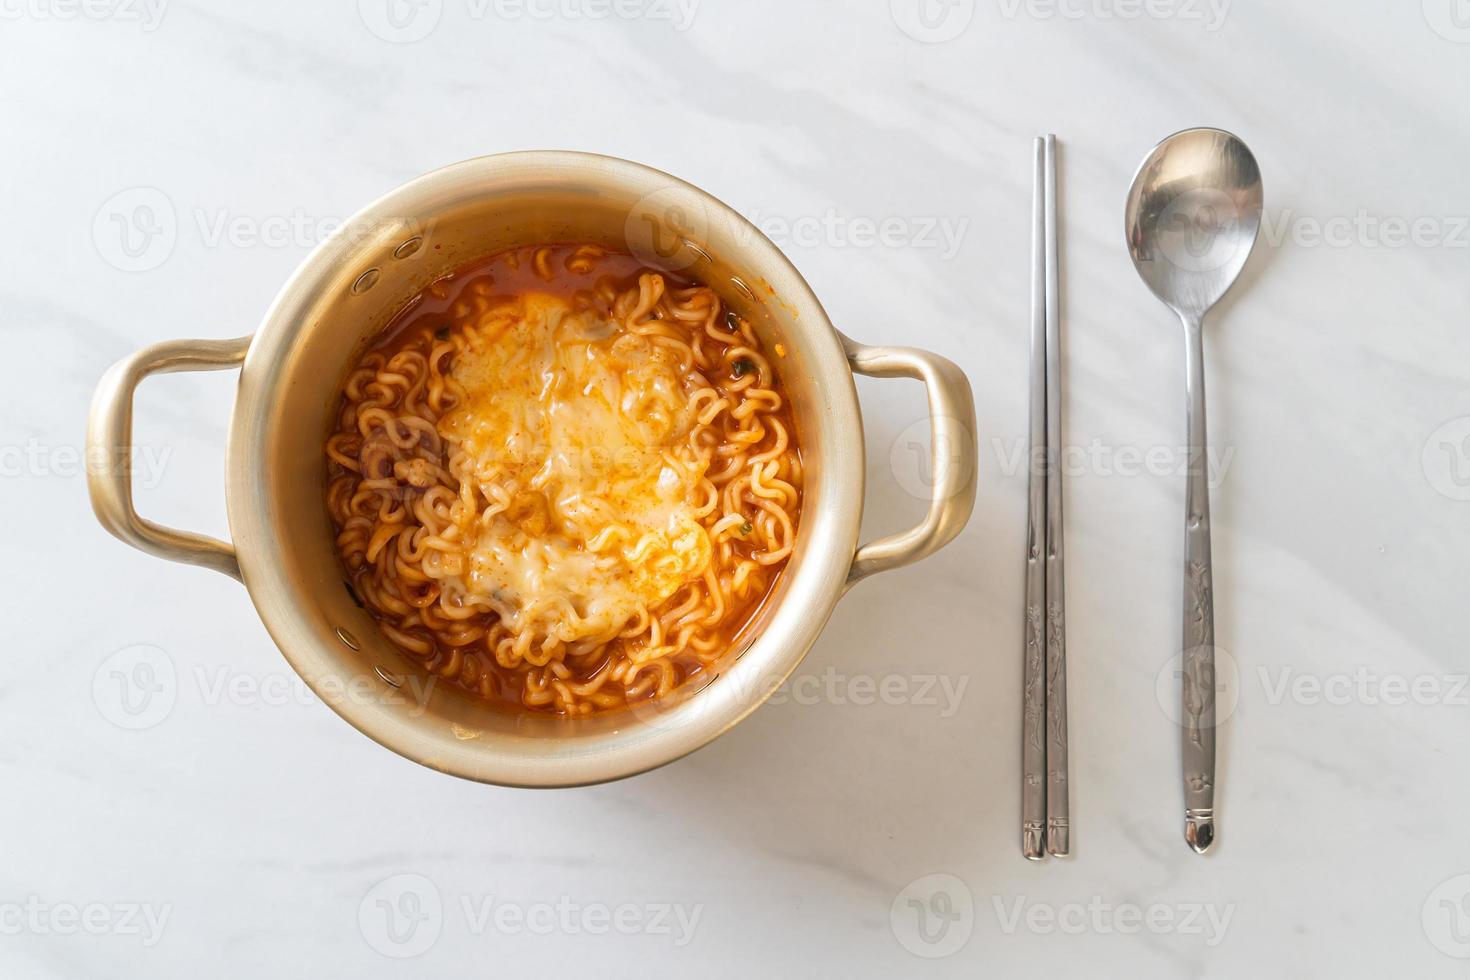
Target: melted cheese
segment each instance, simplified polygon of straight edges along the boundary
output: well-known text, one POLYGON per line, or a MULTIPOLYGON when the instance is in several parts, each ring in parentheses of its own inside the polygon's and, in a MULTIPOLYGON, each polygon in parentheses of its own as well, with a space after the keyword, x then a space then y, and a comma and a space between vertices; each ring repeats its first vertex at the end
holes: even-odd
POLYGON ((574 312, 562 298, 532 293, 507 306, 492 309, 466 331, 466 345, 455 357, 450 371, 469 396, 438 423, 443 437, 465 454, 461 464, 489 504, 468 531, 468 569, 453 583, 465 596, 490 605, 512 631, 565 642, 609 639, 707 569, 712 547, 694 504, 703 470, 686 441, 692 420, 686 380, 674 350, 615 327, 593 312, 574 312))

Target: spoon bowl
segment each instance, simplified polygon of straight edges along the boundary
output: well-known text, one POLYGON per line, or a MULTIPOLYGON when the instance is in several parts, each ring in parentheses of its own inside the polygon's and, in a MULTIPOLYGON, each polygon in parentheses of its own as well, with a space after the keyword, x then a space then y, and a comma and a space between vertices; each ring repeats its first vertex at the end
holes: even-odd
POLYGON ((1182 131, 1163 140, 1141 164, 1130 190, 1126 208, 1126 234, 1130 255, 1137 270, 1154 295, 1178 313, 1200 316, 1220 299, 1239 275, 1255 243, 1261 219, 1263 196, 1259 167, 1247 146, 1236 136, 1218 129, 1201 128, 1182 131))

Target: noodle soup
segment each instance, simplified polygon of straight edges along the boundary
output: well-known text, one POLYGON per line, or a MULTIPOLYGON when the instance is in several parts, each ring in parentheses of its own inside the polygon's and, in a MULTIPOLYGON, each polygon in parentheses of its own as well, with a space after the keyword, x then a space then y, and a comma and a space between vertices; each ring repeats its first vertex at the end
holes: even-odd
POLYGON ((801 510, 803 465, 778 371, 783 350, 765 350, 751 327, 706 286, 641 266, 635 258, 587 244, 520 247, 485 259, 433 283, 411 301, 349 372, 334 430, 327 439, 327 506, 353 594, 400 650, 428 670, 499 706, 569 716, 616 709, 665 695, 709 669, 735 645, 791 556, 801 510))

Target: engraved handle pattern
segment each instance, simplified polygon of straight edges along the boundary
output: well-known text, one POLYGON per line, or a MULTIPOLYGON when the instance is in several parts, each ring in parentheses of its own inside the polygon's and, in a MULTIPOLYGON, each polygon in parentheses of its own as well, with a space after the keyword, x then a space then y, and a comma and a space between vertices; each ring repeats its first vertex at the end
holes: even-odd
POLYGON ((1061 596, 1061 570, 1053 565, 1049 572, 1047 631, 1047 695, 1046 699, 1048 788, 1047 793, 1047 849, 1050 854, 1065 855, 1070 854, 1069 769, 1064 612, 1061 596))
POLYGON ((1026 674, 1027 680, 1024 699, 1026 744, 1037 752, 1043 749, 1043 733, 1045 717, 1045 704, 1042 685, 1043 671, 1043 647, 1042 614, 1039 606, 1033 605, 1027 607, 1026 674))
MULTIPOLYGON (((1045 811, 1046 807, 1045 752, 1046 705, 1044 694, 1045 660, 1043 611, 1040 603, 1030 603, 1026 609, 1026 632, 1023 686, 1023 854, 1030 859, 1039 859, 1045 854, 1045 811)), ((1041 562, 1038 555, 1028 558, 1028 577, 1036 580, 1035 588, 1040 592, 1041 562)))

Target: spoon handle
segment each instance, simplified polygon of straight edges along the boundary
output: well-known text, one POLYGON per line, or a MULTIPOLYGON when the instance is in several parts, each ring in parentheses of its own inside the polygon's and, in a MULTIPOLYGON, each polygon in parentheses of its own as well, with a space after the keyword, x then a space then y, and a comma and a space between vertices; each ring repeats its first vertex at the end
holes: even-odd
POLYGON ((1186 499, 1186 525, 1183 588, 1182 705, 1182 751, 1186 841, 1196 852, 1203 853, 1215 838, 1214 788, 1216 780, 1215 703, 1215 659, 1207 447, 1201 316, 1182 316, 1186 335, 1186 392, 1188 423, 1188 457, 1186 499))

